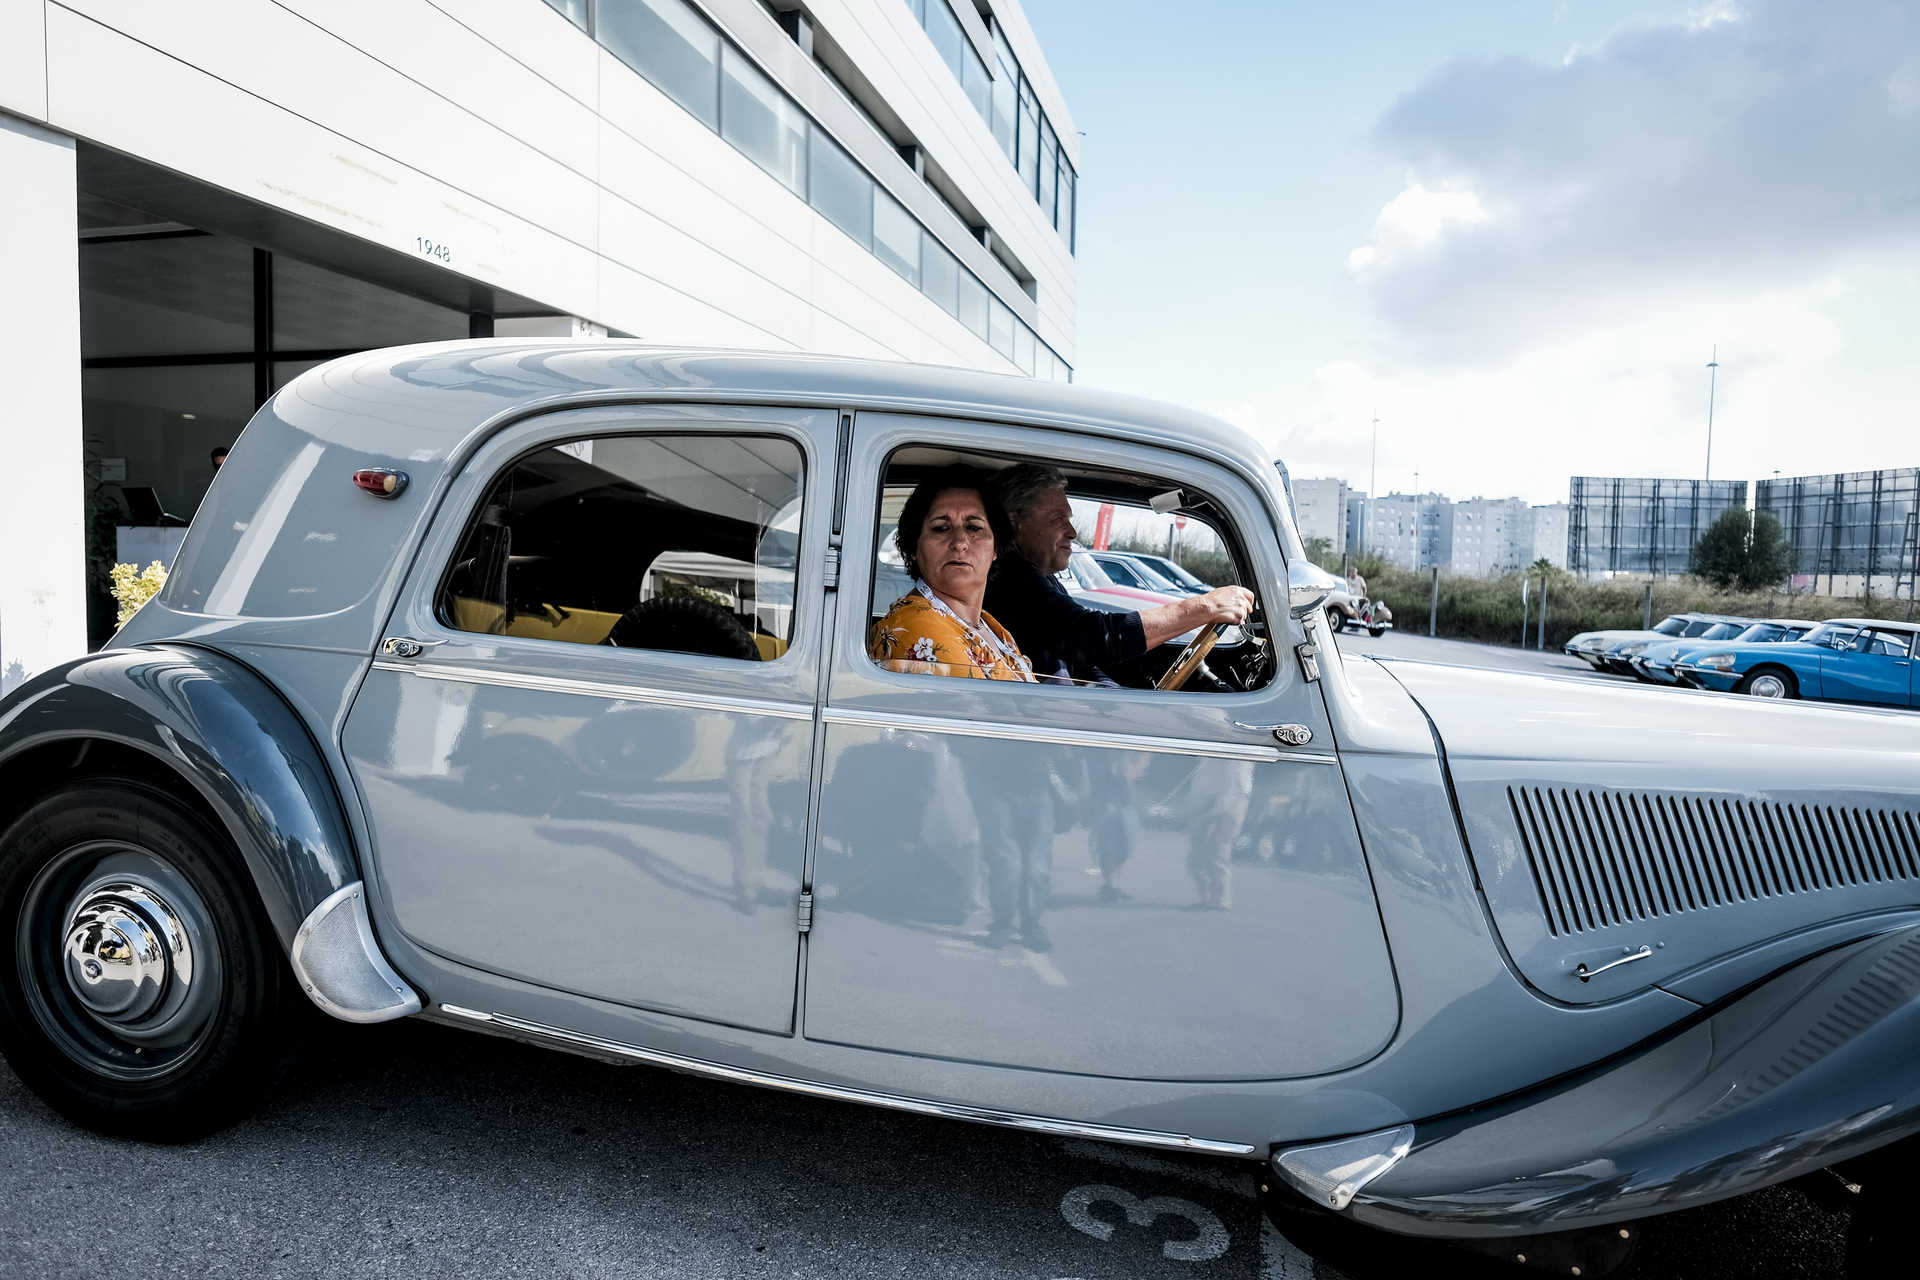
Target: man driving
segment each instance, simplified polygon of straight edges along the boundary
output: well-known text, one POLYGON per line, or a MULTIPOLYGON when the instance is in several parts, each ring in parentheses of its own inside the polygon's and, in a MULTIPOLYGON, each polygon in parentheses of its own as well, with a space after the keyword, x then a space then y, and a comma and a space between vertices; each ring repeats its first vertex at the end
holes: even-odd
POLYGON ((1038 678, 1113 683, 1101 667, 1139 656, 1155 646, 1209 622, 1240 623, 1248 617, 1255 599, 1244 587, 1228 586, 1138 612, 1105 612, 1077 604, 1055 577, 1068 563, 1074 532, 1064 473, 1041 464, 1020 464, 998 472, 991 487, 1012 525, 1014 545, 1001 555, 986 589, 986 607, 1015 638, 1038 678))

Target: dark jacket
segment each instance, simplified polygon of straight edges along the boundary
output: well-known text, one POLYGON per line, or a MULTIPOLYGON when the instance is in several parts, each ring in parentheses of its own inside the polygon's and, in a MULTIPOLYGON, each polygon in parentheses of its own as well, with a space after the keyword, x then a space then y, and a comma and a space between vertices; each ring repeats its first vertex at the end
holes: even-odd
POLYGON ((1109 679, 1100 667, 1136 657, 1146 652, 1144 629, 1137 612, 1106 612, 1077 604, 1062 585, 1017 554, 1009 553, 999 558, 988 586, 983 607, 1009 632, 1040 678, 1067 676, 1080 680, 1101 681, 1109 679))

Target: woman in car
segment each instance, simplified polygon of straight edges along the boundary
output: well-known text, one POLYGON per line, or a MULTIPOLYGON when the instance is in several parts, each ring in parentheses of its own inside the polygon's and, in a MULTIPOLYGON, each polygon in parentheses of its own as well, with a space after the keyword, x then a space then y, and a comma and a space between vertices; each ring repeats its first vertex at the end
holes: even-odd
POLYGON ((1011 545, 1011 530, 1004 514, 986 498, 988 476, 973 467, 951 466, 930 475, 915 488, 902 509, 895 540, 916 588, 895 602, 869 633, 869 655, 894 670, 1010 681, 1034 682, 1031 666, 1010 634, 982 609, 988 577, 1000 548, 1011 545))

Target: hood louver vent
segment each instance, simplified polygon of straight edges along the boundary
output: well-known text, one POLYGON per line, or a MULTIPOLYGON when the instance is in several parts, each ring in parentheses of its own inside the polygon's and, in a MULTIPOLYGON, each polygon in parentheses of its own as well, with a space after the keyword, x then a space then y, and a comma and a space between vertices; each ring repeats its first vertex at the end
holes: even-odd
POLYGON ((1507 792, 1549 931, 1557 937, 1731 904, 1867 884, 1920 879, 1920 817, 1905 811, 1620 791, 1510 786, 1507 792))

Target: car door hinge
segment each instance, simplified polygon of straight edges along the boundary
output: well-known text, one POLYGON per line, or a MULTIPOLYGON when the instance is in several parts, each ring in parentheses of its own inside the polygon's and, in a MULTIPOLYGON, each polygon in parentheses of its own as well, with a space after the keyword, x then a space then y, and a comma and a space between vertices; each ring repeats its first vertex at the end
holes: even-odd
POLYGON ((1305 642, 1296 646, 1296 654, 1301 665, 1305 679, 1311 682, 1320 680, 1320 674, 1317 645, 1311 642, 1305 642))
POLYGON ((837 590, 841 559, 841 550, 837 547, 829 547, 826 552, 824 578, 824 587, 828 590, 837 590))
POLYGON ((809 891, 802 891, 799 895, 796 912, 796 920, 798 933, 805 934, 810 932, 813 918, 813 894, 809 891))

